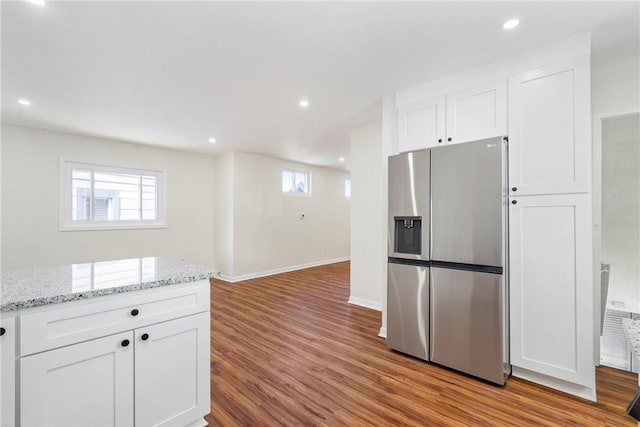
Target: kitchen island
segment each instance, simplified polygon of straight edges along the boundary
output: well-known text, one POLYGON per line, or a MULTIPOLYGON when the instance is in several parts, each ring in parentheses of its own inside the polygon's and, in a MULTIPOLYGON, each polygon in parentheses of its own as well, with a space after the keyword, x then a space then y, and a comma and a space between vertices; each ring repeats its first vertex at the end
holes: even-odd
POLYGON ((210 412, 210 302, 209 279, 217 274, 213 270, 170 259, 151 257, 2 272, 0 299, 0 337, 2 394, 0 425, 110 425, 127 426, 141 425, 205 426, 204 416, 210 412))

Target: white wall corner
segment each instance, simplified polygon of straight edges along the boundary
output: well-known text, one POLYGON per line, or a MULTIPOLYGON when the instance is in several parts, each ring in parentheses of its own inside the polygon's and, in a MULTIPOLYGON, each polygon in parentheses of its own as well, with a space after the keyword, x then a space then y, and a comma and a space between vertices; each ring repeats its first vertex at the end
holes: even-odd
POLYGON ((379 331, 378 337, 380 337, 386 339, 387 335, 387 328, 385 327, 381 327, 379 331))
POLYGON ((382 303, 378 301, 367 300, 367 299, 351 296, 350 295, 348 302, 350 304, 359 306, 379 311, 383 310, 382 309, 382 303))

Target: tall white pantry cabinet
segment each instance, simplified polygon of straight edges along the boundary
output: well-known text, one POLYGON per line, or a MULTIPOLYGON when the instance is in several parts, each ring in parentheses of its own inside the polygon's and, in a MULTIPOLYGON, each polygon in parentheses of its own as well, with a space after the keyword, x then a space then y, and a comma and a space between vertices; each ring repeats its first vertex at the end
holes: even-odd
POLYGON ((396 93, 396 134, 393 153, 502 135, 509 136, 509 279, 510 357, 513 375, 595 401, 595 365, 594 360, 592 246, 590 92, 590 38, 584 36, 443 79, 396 93))

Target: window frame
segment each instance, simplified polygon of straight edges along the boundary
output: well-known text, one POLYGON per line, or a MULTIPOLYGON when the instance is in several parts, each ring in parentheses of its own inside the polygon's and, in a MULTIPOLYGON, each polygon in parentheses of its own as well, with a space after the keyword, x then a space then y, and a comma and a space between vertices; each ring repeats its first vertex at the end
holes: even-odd
POLYGON ((281 169, 280 174, 280 188, 282 188, 283 180, 283 176, 284 172, 295 173, 293 174, 299 173, 307 175, 307 191, 305 192, 286 191, 282 190, 281 191, 282 194, 289 195, 304 197, 311 197, 312 177, 310 170, 305 170, 290 168, 285 167, 281 169))
POLYGON ((166 228, 168 223, 166 203, 167 179, 166 170, 141 168, 133 165, 109 164, 99 161, 86 160, 61 157, 60 162, 59 197, 59 231, 87 231, 166 228), (152 176, 156 177, 157 219, 151 220, 108 220, 104 221, 72 220, 72 172, 73 168, 89 170, 95 172, 152 176))

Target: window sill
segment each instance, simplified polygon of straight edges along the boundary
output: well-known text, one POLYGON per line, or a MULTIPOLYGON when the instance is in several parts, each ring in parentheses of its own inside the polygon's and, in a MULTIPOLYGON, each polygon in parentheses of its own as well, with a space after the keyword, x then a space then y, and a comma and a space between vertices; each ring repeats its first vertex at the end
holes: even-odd
POLYGON ((168 228, 167 223, 148 223, 144 224, 136 223, 105 224, 97 223, 99 224, 61 224, 58 230, 63 232, 70 231, 96 231, 119 230, 155 229, 163 229, 168 228))
POLYGON ((284 195, 300 197, 311 197, 311 195, 310 193, 292 192, 287 192, 283 191, 282 194, 284 195))

